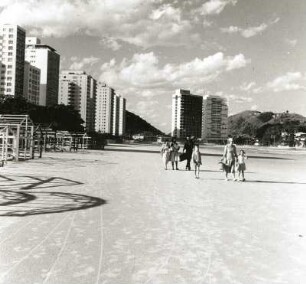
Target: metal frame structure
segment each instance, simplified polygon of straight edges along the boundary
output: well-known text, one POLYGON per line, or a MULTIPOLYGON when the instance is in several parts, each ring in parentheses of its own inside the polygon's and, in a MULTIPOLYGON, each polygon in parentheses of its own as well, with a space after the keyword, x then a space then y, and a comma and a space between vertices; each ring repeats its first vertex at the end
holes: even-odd
POLYGON ((55 131, 51 129, 50 125, 48 126, 41 126, 40 132, 41 137, 37 140, 40 140, 44 151, 68 151, 82 149, 88 149, 91 142, 91 138, 85 133, 72 133, 68 131, 55 131))
POLYGON ((7 163, 8 155, 8 148, 7 146, 8 144, 9 128, 6 126, 2 127, 0 127, 0 158, 1 166, 3 166, 6 161, 7 163))
POLYGON ((11 153, 13 159, 17 161, 22 160, 32 159, 34 156, 34 125, 32 121, 28 115, 18 115, 0 114, 1 146, 1 153, 3 161, 7 161, 11 153))
POLYGON ((42 155, 42 151, 68 151, 82 149, 90 149, 91 139, 86 133, 71 133, 67 131, 54 131, 48 126, 34 125, 33 121, 29 118, 29 115, 20 115, 0 114, 0 165, 5 163, 9 160, 16 160, 14 161, 33 159, 35 152, 38 152, 40 158, 42 155))

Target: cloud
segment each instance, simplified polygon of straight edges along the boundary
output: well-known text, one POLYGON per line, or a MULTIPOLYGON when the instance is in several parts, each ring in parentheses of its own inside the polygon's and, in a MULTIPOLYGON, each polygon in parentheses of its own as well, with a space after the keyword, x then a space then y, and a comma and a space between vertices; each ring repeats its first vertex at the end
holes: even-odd
POLYGON ((76 0, 67 1, 55 0, 51 1, 47 0, 34 1, 22 0, 17 1, 5 1, 0 10, 0 22, 4 23, 8 22, 18 24, 26 28, 32 35, 45 36, 64 37, 76 34, 83 34, 100 37, 102 39, 101 43, 114 50, 118 50, 123 42, 146 48, 153 46, 187 46, 191 44, 200 42, 200 35, 194 32, 191 32, 193 28, 191 22, 188 18, 183 18, 181 8, 176 8, 169 4, 161 4, 153 0, 149 1, 135 0, 105 0, 101 1, 95 0, 80 1, 76 0))
POLYGON ((272 81, 267 83, 267 88, 272 90, 275 92, 289 91, 296 90, 302 90, 300 89, 306 90, 306 85, 305 87, 306 80, 306 76, 303 76, 301 72, 287 72, 285 75, 277 77, 272 81))
POLYGON ((244 103, 249 103, 253 102, 254 99, 252 97, 237 95, 225 93, 221 91, 214 93, 218 96, 220 96, 226 98, 228 102, 233 103, 243 104, 244 103))
POLYGON ((247 92, 254 88, 256 84, 257 83, 253 82, 247 83, 245 82, 239 87, 241 91, 243 91, 247 92))
POLYGON ((228 60, 228 65, 226 69, 229 71, 232 70, 241 68, 246 66, 247 63, 251 61, 247 60, 246 60, 243 54, 238 54, 229 61, 228 60))
MULTIPOLYGON (((113 59, 101 65, 101 75, 99 80, 106 83, 127 98, 128 102, 128 110, 134 111, 150 121, 154 121, 153 114, 160 112, 163 119, 171 119, 171 113, 168 108, 170 97, 176 88, 184 88, 196 90, 202 90, 204 86, 215 80, 220 78, 224 74, 240 69, 247 65, 249 61, 241 54, 230 56, 225 56, 222 51, 203 58, 198 58, 178 64, 171 63, 165 64, 161 63, 158 56, 153 52, 147 53, 136 53, 130 58, 123 58, 120 62, 113 59), (158 105, 154 102, 158 101, 158 105)), ((159 121, 155 125, 159 126, 159 121)))
POLYGON ((264 88, 262 87, 258 87, 256 88, 255 88, 251 91, 255 94, 258 94, 263 92, 264 90, 264 88))
POLYGON ((167 64, 160 66, 158 57, 152 52, 149 53, 137 53, 129 60, 125 58, 117 65, 113 59, 108 63, 103 64, 101 68, 102 73, 100 79, 111 85, 124 89, 128 87, 143 89, 148 89, 163 88, 170 89, 182 87, 182 88, 191 86, 195 88, 203 85, 203 83, 208 83, 218 78, 223 73, 242 68, 246 66, 251 61, 246 59, 242 53, 234 56, 225 56, 221 51, 210 56, 203 58, 196 58, 188 62, 177 64, 167 64))
POLYGON ((279 18, 277 18, 269 22, 269 24, 263 23, 258 26, 257 26, 246 28, 245 29, 240 27, 235 26, 231 26, 226 28, 221 28, 221 30, 223 33, 227 33, 231 34, 235 33, 239 33, 242 37, 247 38, 253 37, 261 33, 266 30, 269 26, 270 25, 272 25, 278 22, 279 20, 279 18))
POLYGON ((203 21, 203 26, 204 28, 209 27, 211 27, 213 24, 214 23, 205 19, 203 21))
POLYGON ((264 23, 263 23, 260 25, 255 27, 251 27, 243 30, 241 30, 241 35, 246 38, 249 38, 255 36, 260 33, 261 33, 268 28, 268 25, 264 23))
POLYGON ((285 41, 289 46, 294 47, 295 47, 297 43, 297 39, 291 39, 293 40, 289 39, 286 39, 285 41))
POLYGON ((116 39, 109 37, 111 38, 102 38, 100 42, 100 44, 101 44, 110 49, 114 51, 115 51, 119 50, 122 46, 116 39))
POLYGON ((236 5, 237 1, 233 0, 209 0, 203 4, 199 10, 200 14, 203 15, 216 15, 221 13, 228 4, 236 5))
POLYGON ((156 100, 142 100, 137 102, 133 109, 135 109, 136 113, 143 117, 147 117, 151 119, 151 120, 157 117, 156 109, 153 107, 156 107, 158 105, 158 101, 156 100))
POLYGON ((69 69, 72 70, 83 70, 86 68, 84 67, 92 66, 97 63, 98 63, 100 59, 92 56, 90 57, 86 57, 82 59, 80 59, 77 57, 71 57, 71 61, 74 62, 70 65, 69 69))
POLYGON ((253 111, 258 110, 258 105, 252 105, 251 107, 251 111, 252 109, 253 111))

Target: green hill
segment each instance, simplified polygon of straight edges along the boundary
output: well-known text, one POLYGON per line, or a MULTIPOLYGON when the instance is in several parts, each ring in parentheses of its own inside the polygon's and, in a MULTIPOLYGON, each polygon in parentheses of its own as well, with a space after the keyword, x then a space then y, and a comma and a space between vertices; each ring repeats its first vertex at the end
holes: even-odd
MULTIPOLYGON (((247 140, 252 142, 256 139, 258 139, 264 144, 270 144, 272 139, 274 143, 279 143, 283 140, 282 133, 287 133, 288 137, 299 131, 306 132, 306 119, 304 116, 297 114, 287 112, 283 113, 263 112, 255 111, 245 111, 228 117, 228 125, 229 133, 243 143, 247 140)), ((295 139, 291 137, 290 140, 295 139)))
POLYGON ((129 111, 126 111, 126 134, 130 136, 141 133, 148 132, 152 133, 153 136, 160 135, 166 135, 161 131, 159 130, 143 119, 137 115, 129 111))

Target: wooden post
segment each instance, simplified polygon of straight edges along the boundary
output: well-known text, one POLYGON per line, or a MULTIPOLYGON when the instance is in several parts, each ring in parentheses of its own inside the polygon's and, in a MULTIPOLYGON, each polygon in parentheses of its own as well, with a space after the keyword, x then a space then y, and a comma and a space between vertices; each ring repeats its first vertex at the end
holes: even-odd
POLYGON ((34 159, 34 142, 35 144, 34 139, 34 126, 31 126, 30 129, 31 129, 30 144, 30 158, 33 159, 34 159))
POLYGON ((18 161, 19 161, 19 147, 20 131, 20 125, 17 125, 17 130, 15 140, 15 160, 18 161))

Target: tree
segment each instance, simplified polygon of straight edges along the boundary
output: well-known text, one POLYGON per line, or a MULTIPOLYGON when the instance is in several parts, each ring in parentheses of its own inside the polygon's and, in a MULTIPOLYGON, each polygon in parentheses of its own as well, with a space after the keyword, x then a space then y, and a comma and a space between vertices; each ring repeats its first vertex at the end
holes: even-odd
POLYGON ((56 131, 59 130, 64 130, 71 131, 75 132, 84 131, 84 127, 82 125, 84 122, 80 116, 78 111, 74 110, 72 106, 59 105, 49 106, 48 107, 35 105, 27 102, 24 98, 3 98, 0 103, 0 114, 28 114, 35 124, 46 124, 51 125, 52 129, 56 131))

